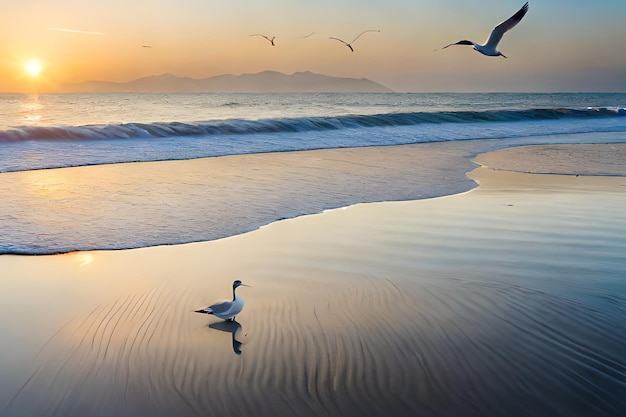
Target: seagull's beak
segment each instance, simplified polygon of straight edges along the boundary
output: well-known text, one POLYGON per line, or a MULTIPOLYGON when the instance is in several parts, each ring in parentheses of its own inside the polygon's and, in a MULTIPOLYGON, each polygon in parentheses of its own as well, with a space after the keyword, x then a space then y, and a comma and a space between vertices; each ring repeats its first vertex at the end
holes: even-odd
POLYGON ((252 286, 248 285, 242 283, 242 284, 239 285, 242 286, 250 287, 252 286))

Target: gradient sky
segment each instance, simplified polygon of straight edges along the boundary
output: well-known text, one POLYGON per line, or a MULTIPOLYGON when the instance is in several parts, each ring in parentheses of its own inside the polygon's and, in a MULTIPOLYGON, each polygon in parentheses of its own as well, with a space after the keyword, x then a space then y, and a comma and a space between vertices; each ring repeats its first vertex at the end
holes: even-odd
POLYGON ((140 77, 165 73, 198 78, 228 73, 237 74, 272 70, 288 73, 310 71, 330 75, 372 79, 396 91, 603 91, 626 92, 626 0, 531 0, 529 13, 519 25, 506 34, 499 48, 510 59, 485 57, 465 46, 435 50, 463 38, 484 42, 493 27, 513 14, 522 6, 525 0, 318 0, 312 1, 278 0, 66 0, 44 1, 22 0, 3 5, 0 52, 0 92, 56 91, 66 84, 90 80, 129 81, 140 77), (365 29, 380 29, 381 33, 367 33, 354 44, 354 53, 328 36, 350 40, 365 29), (38 77, 29 76, 23 67, 31 58, 40 60, 44 68, 38 77), (277 37, 275 48, 262 38, 248 36, 256 32, 277 37))

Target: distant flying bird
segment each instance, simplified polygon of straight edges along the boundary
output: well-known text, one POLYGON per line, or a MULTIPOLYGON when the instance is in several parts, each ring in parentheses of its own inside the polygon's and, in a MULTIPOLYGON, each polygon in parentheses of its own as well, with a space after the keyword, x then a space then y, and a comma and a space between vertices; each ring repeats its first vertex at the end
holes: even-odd
POLYGON ((148 45, 143 45, 140 47, 145 48, 152 48, 152 46, 148 45))
POLYGON ((311 32, 310 34, 303 36, 303 38, 307 38, 313 35, 314 33, 315 35, 315 32, 311 32))
POLYGON ((518 12, 511 17, 494 28, 490 35, 490 36, 484 46, 468 40, 463 40, 446 46, 441 49, 444 49, 454 45, 466 45, 473 46, 473 49, 487 56, 501 56, 507 59, 507 57, 497 50, 497 46, 505 33, 517 25, 527 13, 529 6, 527 1, 518 12))
POLYGON ((337 40, 345 45, 353 52, 354 52, 352 45, 356 40, 364 34, 368 32, 380 32, 380 30, 366 30, 361 33, 355 38, 350 42, 345 42, 345 41, 335 37, 330 37, 329 39, 337 40))
POLYGON ((260 34, 253 34, 248 36, 260 36, 264 38, 270 42, 272 46, 276 46, 275 45, 274 41, 276 37, 274 36, 270 38, 268 36, 260 34))
POLYGON ((221 301, 199 310, 194 311, 198 313, 211 314, 222 319, 227 320, 234 321, 236 315, 241 312, 244 306, 244 299, 236 295, 236 289, 240 286, 247 286, 239 280, 235 280, 232 285, 233 291, 233 301, 221 301))

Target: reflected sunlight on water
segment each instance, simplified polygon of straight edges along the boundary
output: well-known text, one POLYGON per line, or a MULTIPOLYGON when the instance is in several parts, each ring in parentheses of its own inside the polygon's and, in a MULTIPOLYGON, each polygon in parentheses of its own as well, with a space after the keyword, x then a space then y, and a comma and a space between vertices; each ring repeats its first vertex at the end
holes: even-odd
POLYGON ((39 99, 39 95, 29 95, 24 97, 20 102, 18 114, 22 119, 25 125, 39 125, 44 117, 42 116, 46 113, 45 106, 45 101, 39 99))

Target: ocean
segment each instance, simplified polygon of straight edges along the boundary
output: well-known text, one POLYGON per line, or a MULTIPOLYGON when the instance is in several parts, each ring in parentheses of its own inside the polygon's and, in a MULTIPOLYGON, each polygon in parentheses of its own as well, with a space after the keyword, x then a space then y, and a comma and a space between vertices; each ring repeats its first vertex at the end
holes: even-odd
MULTIPOLYGON (((457 193, 473 187, 463 175, 473 167, 462 157, 509 146, 561 143, 605 143, 625 141, 626 125, 626 94, 589 93, 537 94, 406 94, 402 93, 350 94, 112 94, 0 95, 0 173, 31 172, 33 177, 44 177, 43 169, 91 166, 108 166, 134 162, 177 161, 211 157, 326 149, 432 143, 446 144, 440 152, 461 152, 459 160, 445 168, 453 173, 436 184, 408 190, 381 174, 370 179, 387 183, 384 196, 376 189, 339 187, 333 194, 323 189, 306 188, 306 172, 282 186, 295 189, 287 195, 269 190, 276 197, 268 204, 268 188, 247 187, 248 199, 235 215, 220 205, 232 206, 232 200, 216 201, 222 194, 209 187, 175 188, 182 178, 146 178, 144 184, 120 184, 92 194, 94 184, 75 183, 82 190, 51 195, 26 195, 5 173, 0 188, 4 197, 0 205, 0 253, 47 254, 78 250, 121 249, 212 240, 250 231, 272 221, 363 202, 416 199, 457 193), (95 221, 93 209, 107 222, 95 221), (212 218, 208 223, 198 218, 212 218)), ((442 176, 438 170, 425 168, 406 175, 442 176)))
POLYGON ((0 95, 0 143, 4 144, 0 157, 0 172, 139 161, 173 160, 252 153, 385 145, 484 139, 511 139, 520 144, 527 142, 529 137, 600 132, 624 132, 626 94, 392 94, 79 94, 28 96, 0 95))

